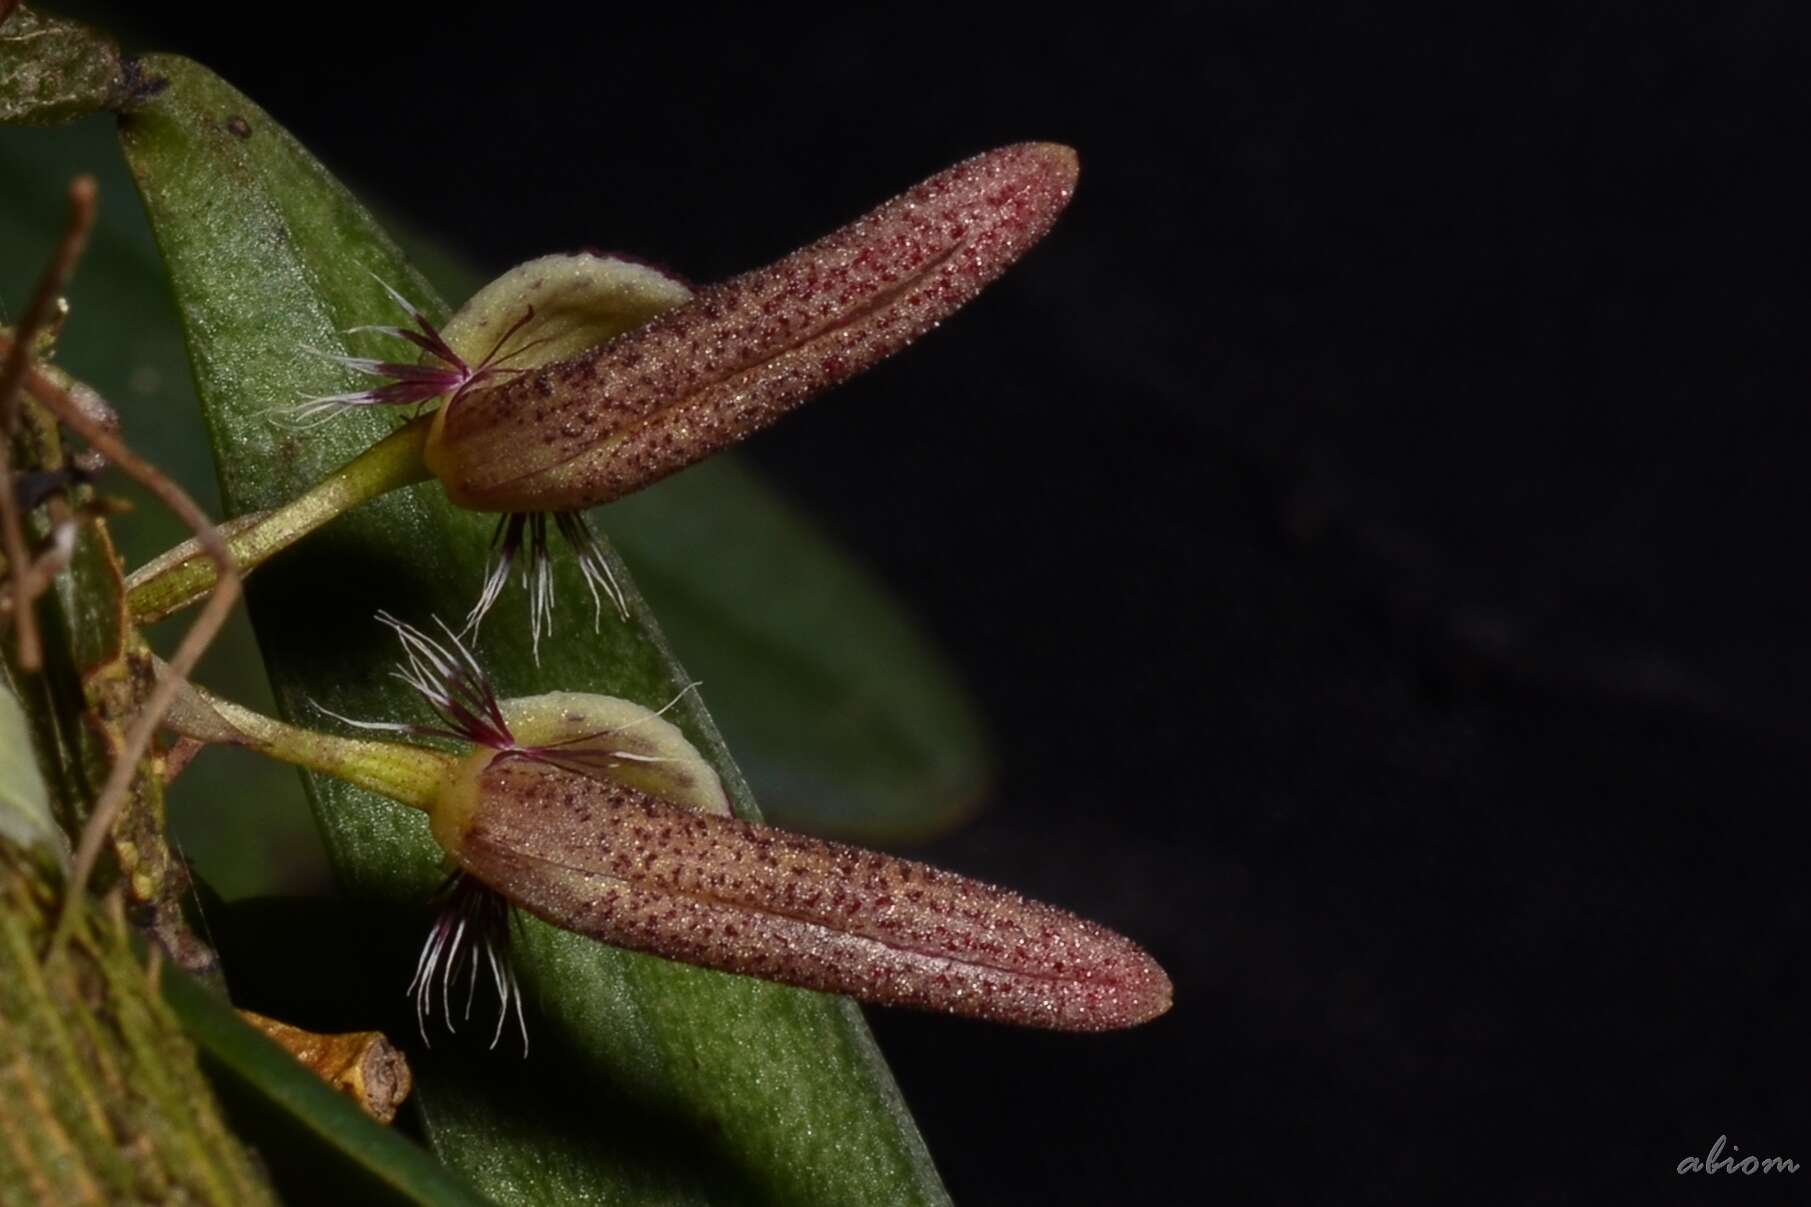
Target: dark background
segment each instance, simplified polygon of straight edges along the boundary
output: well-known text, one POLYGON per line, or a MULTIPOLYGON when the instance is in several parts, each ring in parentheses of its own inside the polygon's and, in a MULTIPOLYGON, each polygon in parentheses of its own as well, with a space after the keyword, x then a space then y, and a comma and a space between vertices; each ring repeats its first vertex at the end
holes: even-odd
POLYGON ((358 187, 491 268, 588 244, 636 253, 707 281, 768 261, 961 156, 1024 137, 1072 142, 1085 165, 1077 201, 1043 248, 924 344, 753 442, 749 454, 911 604, 971 678, 998 734, 1002 782, 981 820, 915 854, 1064 904, 1139 938, 1175 976, 1174 1013, 1128 1035, 1068 1038, 877 1010, 869 1015, 954 1194, 967 1203, 1758 1200, 1811 1186, 1811 1081, 1807 1077, 1807 670, 1805 289, 1807 24, 1787 3, 1730 3, 1690 19, 1596 6, 1430 24, 1356 6, 1113 6, 1021 12, 863 10, 810 19, 682 5, 404 9, 271 6, 231 18, 171 5, 143 43, 200 57, 247 92, 358 187), (1725 1133, 1741 1152, 1796 1157, 1807 1169, 1766 1179, 1673 1173, 1725 1133))

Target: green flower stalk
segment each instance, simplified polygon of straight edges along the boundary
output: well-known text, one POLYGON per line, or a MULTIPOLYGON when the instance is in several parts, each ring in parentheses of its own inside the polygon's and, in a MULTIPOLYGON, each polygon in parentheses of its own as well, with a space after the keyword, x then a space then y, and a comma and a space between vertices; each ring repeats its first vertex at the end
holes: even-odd
POLYGON ((401 743, 329 736, 287 726, 193 691, 171 715, 170 727, 199 740, 230 742, 335 775, 422 810, 459 875, 410 984, 420 1016, 432 1011, 436 985, 449 1021, 464 939, 472 980, 486 961, 506 1011, 513 1000, 522 1029, 521 1001, 500 948, 508 905, 567 930, 681 962, 863 1000, 1064 1031, 1100 1031, 1134 1026, 1164 1013, 1171 1004, 1171 982, 1153 959, 1124 936, 1050 905, 927 865, 736 819, 713 769, 660 711, 611 697, 566 692, 502 702, 450 628, 442 642, 385 616, 403 642, 409 660, 399 673, 437 713, 435 726, 353 721, 363 729, 456 738, 470 747, 463 755, 401 743))
MULTIPOLYGON (((639 489, 749 436, 808 400, 898 352, 968 302, 1047 233, 1073 193, 1079 165, 1071 148, 1027 142, 994 150, 944 170, 848 226, 764 268, 696 292, 655 269, 607 256, 549 257, 521 266, 480 292, 441 332, 398 295, 412 325, 373 328, 416 349, 419 362, 337 357, 345 367, 383 384, 305 400, 290 415, 307 423, 357 407, 438 404, 289 506, 236 522, 229 536, 238 565, 247 570, 365 498, 433 476, 457 506, 499 514, 495 557, 467 625, 473 631, 522 556, 536 638, 551 619, 552 587, 546 564, 550 526, 573 546, 600 610, 606 596, 626 615, 626 606, 582 512, 639 489)), ((211 582, 211 568, 181 548, 131 577, 131 606, 141 621, 159 618, 199 597, 211 582)))

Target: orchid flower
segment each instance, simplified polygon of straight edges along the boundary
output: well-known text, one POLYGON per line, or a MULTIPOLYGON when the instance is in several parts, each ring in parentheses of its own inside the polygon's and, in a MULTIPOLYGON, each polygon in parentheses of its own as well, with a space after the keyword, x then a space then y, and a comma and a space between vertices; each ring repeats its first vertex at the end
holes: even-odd
POLYGON ((452 1026, 452 987, 465 960, 474 987, 482 964, 490 969, 505 1015, 513 1002, 526 1041, 520 991, 507 967, 507 917, 511 906, 568 931, 671 960, 893 1006, 904 1006, 1057 1030, 1096 1031, 1135 1026, 1168 1010, 1172 985, 1157 962, 1127 938, 1051 905, 916 862, 736 819, 715 770, 664 715, 679 697, 656 709, 615 697, 567 692, 500 701, 471 652, 446 625, 437 638, 384 615, 404 645, 405 663, 395 672, 434 710, 435 723, 352 721, 361 730, 458 741, 460 751, 329 735, 286 725, 185 686, 165 725, 196 740, 236 744, 347 780, 427 812, 432 834, 457 870, 410 986, 421 1019, 432 1013, 436 992, 452 1026))
MULTIPOLYGON (((233 554, 245 571, 353 505, 399 486, 434 476, 456 506, 499 515, 491 564, 464 628, 473 633, 521 561, 536 646, 553 618, 548 522, 574 548, 600 617, 606 596, 625 619, 630 607, 583 512, 630 493, 748 437, 807 401, 906 347, 966 303, 1045 235, 1070 200, 1079 167, 1073 150, 1050 143, 1023 143, 981 154, 937 174, 847 226, 762 269, 695 291, 662 270, 610 256, 549 256, 515 268, 481 291, 441 329, 393 290, 411 325, 374 328, 418 351, 421 361, 344 358, 342 365, 374 380, 367 388, 306 399, 287 414, 311 422, 349 409, 392 406, 431 408, 286 507, 236 521, 230 534, 233 554)), ((132 610, 144 622, 198 599, 212 583, 212 564, 185 546, 141 569, 129 581, 132 610)))

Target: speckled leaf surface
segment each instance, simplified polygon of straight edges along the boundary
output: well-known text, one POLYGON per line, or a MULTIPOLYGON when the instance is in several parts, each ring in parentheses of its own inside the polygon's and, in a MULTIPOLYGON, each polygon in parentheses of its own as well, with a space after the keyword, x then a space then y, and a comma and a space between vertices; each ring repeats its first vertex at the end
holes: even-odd
POLYGON ((51 124, 67 121, 102 109, 119 107, 131 100, 138 79, 110 39, 84 25, 42 14, 22 4, 0 20, 0 123, 51 124))
MULTIPOLYGON (((528 920, 517 932, 516 959, 531 1006, 532 1053, 526 1058, 467 1035, 415 1048, 422 1126, 439 1155, 499 1202, 942 1202, 945 1192, 856 1009, 846 1002, 617 952, 528 920)), ((400 418, 369 413, 303 432, 272 422, 273 409, 350 384, 307 348, 370 355, 382 349, 345 329, 388 317, 381 277, 444 318, 446 309, 354 199, 258 108, 202 68, 177 59, 149 58, 143 68, 168 84, 122 123, 122 139, 174 285, 229 514, 279 504, 383 434, 400 418)), ((398 493, 339 520, 250 580, 250 608, 280 701, 290 716, 318 723, 310 701, 348 716, 419 719, 421 706, 383 673, 396 651, 371 614, 384 607, 416 623, 464 614, 480 576, 491 527, 487 518, 454 511, 432 483, 398 493)), ((595 634, 576 567, 560 561, 561 626, 534 664, 521 592, 508 593, 486 625, 482 656, 506 696, 560 688, 612 693, 659 707, 686 680, 638 595, 634 625, 607 621, 595 634)), ((309 788, 361 932, 338 941, 374 950, 405 946, 428 922, 422 905, 444 868, 419 816, 340 784, 317 779, 309 788)), ((689 697, 671 714, 718 768, 739 812, 753 817, 755 804, 701 702, 689 697)), ((369 1021, 402 1031, 406 955, 380 985, 349 977, 344 994, 386 1015, 369 1021)))

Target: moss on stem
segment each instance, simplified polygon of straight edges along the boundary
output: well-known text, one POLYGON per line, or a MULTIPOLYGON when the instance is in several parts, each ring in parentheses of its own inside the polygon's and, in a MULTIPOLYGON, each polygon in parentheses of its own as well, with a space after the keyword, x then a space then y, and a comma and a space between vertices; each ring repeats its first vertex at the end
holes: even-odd
POLYGON ((15 849, 0 843, 0 1203, 188 1202, 240 1205, 275 1201, 249 1155, 227 1130, 190 1046, 158 994, 156 979, 134 956, 119 908, 91 905, 56 955, 45 963, 41 956, 55 912, 55 895, 42 873, 15 849))

